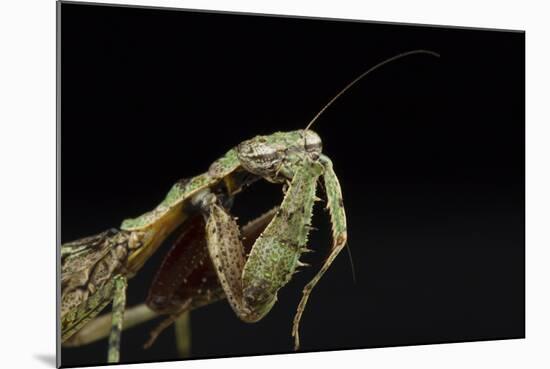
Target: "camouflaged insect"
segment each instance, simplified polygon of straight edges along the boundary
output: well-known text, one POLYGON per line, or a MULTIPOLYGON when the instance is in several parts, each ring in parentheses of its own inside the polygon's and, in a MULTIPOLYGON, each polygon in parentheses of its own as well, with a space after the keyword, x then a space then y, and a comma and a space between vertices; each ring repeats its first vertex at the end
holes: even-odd
MULTIPOLYGON (((212 284, 216 289, 215 294, 205 285, 213 280, 203 277, 204 284, 179 303, 169 323, 178 315, 188 310, 225 297, 238 317, 246 322, 255 322, 265 316, 276 302, 278 291, 289 282, 300 262, 301 255, 308 251, 307 244, 318 183, 323 180, 332 227, 333 242, 328 256, 319 271, 305 287, 293 321, 292 334, 295 340, 295 349, 300 348, 299 329, 300 320, 312 290, 347 243, 346 218, 341 189, 330 159, 322 153, 322 141, 318 134, 308 128, 333 102, 353 85, 372 71, 389 62, 409 55, 422 53, 439 56, 431 51, 417 50, 397 55, 374 66, 352 81, 321 109, 305 129, 255 137, 236 146, 212 164, 206 173, 176 183, 161 203, 155 209, 136 218, 124 220, 119 230, 114 229, 97 235, 62 245, 62 297, 61 306, 62 340, 66 342, 74 336, 109 303, 113 300, 113 315, 109 341, 109 362, 118 362, 120 334, 125 306, 126 280, 135 274, 170 234, 182 225, 196 224, 197 213, 204 217, 202 236, 208 252, 208 257, 212 272, 218 278, 212 284), (235 195, 259 178, 283 185, 284 198, 278 209, 254 222, 252 227, 242 229, 245 236, 256 232, 248 256, 243 244, 241 230, 228 210, 235 195)), ((191 276, 195 265, 191 259, 186 267, 191 276)), ((151 306, 162 306, 158 301, 152 301, 151 306)), ((205 253, 198 252, 194 257, 204 257, 205 253)), ((193 243, 200 249, 200 240, 193 243)))
POLYGON ((311 290, 345 244, 346 238, 346 222, 341 191, 329 157, 322 154, 321 138, 312 130, 299 130, 290 132, 280 132, 267 136, 259 136, 243 142, 214 163, 206 173, 174 185, 165 198, 155 209, 137 218, 123 221, 120 231, 113 230, 75 242, 63 245, 62 290, 62 322, 63 340, 67 339, 108 304, 114 296, 114 275, 132 277, 158 247, 190 214, 199 211, 205 216, 208 251, 226 297, 238 317, 247 322, 255 322, 267 314, 276 301, 277 291, 287 283, 300 263, 299 259, 306 247, 318 179, 323 176, 333 228, 334 243, 330 255, 318 274, 306 287, 295 318, 293 330, 297 349, 299 344, 298 331, 299 321, 311 290), (245 256, 238 225, 223 205, 223 198, 232 197, 242 189, 245 183, 249 183, 259 178, 286 185, 286 191, 283 201, 274 217, 253 245, 249 256, 245 256))

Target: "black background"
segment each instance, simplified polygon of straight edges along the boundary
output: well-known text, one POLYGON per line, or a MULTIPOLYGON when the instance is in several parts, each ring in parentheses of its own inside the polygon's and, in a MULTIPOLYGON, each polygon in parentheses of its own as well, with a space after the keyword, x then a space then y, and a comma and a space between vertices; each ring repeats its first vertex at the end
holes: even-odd
MULTIPOLYGON (((419 48, 438 51, 441 59, 419 54, 387 65, 350 90, 318 120, 313 128, 323 137, 324 152, 331 157, 342 186, 348 218, 349 242, 356 271, 356 284, 352 279, 348 257, 344 251, 315 289, 303 317, 301 329, 302 349, 307 351, 524 337, 524 33, 515 32, 196 12, 140 8, 63 4, 61 27, 61 221, 63 242, 100 232, 154 207, 177 179, 203 173, 211 162, 238 143, 256 135, 303 128, 321 107, 348 82, 373 65, 400 52, 419 48)), ((241 323, 224 301, 192 312, 192 357, 215 357, 292 351, 291 322, 303 288, 319 266, 331 243, 327 215, 319 204, 313 223, 320 229, 312 234, 311 247, 319 251, 305 258, 314 266, 299 274, 279 292, 279 301, 268 316, 256 324, 241 323)), ((156 321, 124 333, 122 344, 122 362, 177 359, 172 329, 166 331, 149 351, 140 348, 156 321)), ((245 221, 280 201, 281 191, 278 185, 258 183, 237 198, 233 212, 245 221)), ((143 302, 154 273, 167 249, 165 244, 129 284, 129 305, 143 302)), ((65 366, 104 363, 106 356, 106 340, 79 349, 63 349, 62 361, 65 366)))

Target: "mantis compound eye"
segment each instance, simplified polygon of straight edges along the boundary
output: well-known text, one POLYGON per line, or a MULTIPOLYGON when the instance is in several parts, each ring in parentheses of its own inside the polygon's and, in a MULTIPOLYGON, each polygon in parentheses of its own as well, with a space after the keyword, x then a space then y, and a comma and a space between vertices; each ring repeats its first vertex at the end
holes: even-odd
POLYGON ((302 133, 303 142, 303 146, 304 150, 308 153, 310 158, 313 160, 318 160, 321 154, 322 150, 322 142, 318 134, 310 130, 304 130, 302 133))

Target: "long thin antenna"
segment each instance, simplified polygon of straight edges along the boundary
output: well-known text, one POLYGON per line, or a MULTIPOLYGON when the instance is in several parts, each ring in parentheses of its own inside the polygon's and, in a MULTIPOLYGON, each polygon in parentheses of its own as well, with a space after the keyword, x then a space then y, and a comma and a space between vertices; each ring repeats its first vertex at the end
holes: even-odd
POLYGON ((308 130, 312 125, 327 108, 343 94, 356 83, 363 78, 372 72, 384 65, 404 57, 416 54, 427 54, 431 55, 435 57, 440 57, 440 54, 432 51, 418 49, 420 50, 414 50, 398 54, 383 61, 377 64, 361 74, 352 81, 345 87, 326 104, 314 117, 309 123, 304 130, 308 130))
POLYGON ((357 281, 356 280, 356 276, 354 264, 352 256, 350 246, 349 248, 349 244, 347 244, 346 247, 350 264, 352 276, 352 278, 354 285, 357 281))

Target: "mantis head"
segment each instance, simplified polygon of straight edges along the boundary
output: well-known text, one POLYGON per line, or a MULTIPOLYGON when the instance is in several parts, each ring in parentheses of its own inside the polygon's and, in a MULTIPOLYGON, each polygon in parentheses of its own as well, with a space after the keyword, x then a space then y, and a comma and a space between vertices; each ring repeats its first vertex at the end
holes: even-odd
POLYGON ((243 142, 237 146, 237 154, 241 164, 247 171, 262 177, 267 180, 274 183, 281 183, 291 179, 293 177, 294 169, 300 160, 307 158, 313 160, 317 160, 321 154, 322 150, 322 141, 318 134, 311 130, 298 130, 287 132, 279 132, 266 136, 257 136, 249 140, 243 142))

